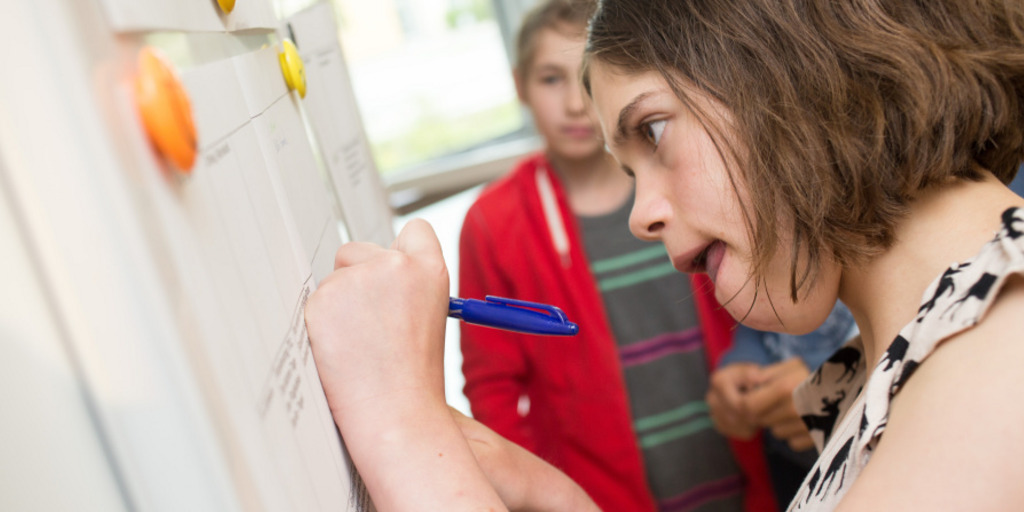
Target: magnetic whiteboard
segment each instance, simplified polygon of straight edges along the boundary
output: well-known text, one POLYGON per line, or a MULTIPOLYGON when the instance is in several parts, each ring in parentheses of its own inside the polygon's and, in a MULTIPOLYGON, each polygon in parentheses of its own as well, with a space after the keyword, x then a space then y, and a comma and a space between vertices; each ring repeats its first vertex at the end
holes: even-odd
MULTIPOLYGON (((323 149, 340 147, 369 156, 357 114, 332 129, 284 84, 276 57, 292 16, 304 19, 301 30, 318 35, 316 52, 332 48, 329 28, 277 1, 238 0, 238 12, 219 13, 213 0, 43 0, 6 3, 0 29, 18 44, 0 55, 0 215, 0 236, 6 285, 0 303, 19 313, 0 316, 6 380, 0 402, 11 407, 0 443, 4 479, 0 510, 51 510, 69 504, 76 510, 368 510, 372 507, 334 426, 311 358, 302 315, 305 300, 331 268, 335 249, 348 238, 387 242, 393 237, 390 214, 370 159, 360 170, 365 200, 354 207, 339 179, 354 161, 332 160, 323 149), (190 98, 199 140, 197 164, 190 174, 180 174, 154 152, 134 108, 131 85, 138 48, 155 41, 171 54, 190 98), (357 230, 340 220, 359 218, 357 230)), ((320 89, 312 79, 313 103, 353 108, 348 95, 335 102, 320 89)), ((309 9, 324 12, 328 5, 305 1, 309 9)))

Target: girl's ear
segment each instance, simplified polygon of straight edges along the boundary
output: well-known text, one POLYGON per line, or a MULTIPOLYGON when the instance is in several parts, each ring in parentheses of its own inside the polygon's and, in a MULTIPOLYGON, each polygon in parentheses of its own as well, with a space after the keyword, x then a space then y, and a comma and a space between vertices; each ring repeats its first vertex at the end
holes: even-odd
POLYGON ((517 69, 513 69, 512 73, 515 85, 516 91, 519 101, 525 104, 528 103, 528 100, 526 92, 525 78, 521 70, 517 69))

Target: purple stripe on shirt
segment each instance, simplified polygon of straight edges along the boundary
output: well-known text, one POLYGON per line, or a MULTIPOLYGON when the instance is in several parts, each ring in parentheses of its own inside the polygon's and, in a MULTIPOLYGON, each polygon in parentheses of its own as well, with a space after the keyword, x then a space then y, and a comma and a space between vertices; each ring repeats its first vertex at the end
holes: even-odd
POLYGON ((659 508, 661 512, 685 512, 696 508, 710 501, 724 497, 741 491, 743 486, 742 476, 735 475, 719 480, 705 483, 675 497, 659 501, 659 508))
POLYGON ((647 363, 673 353, 681 353, 693 351, 699 349, 702 343, 702 336, 699 328, 693 328, 683 331, 663 334, 650 339, 631 344, 620 349, 620 356, 624 367, 632 366, 647 363))

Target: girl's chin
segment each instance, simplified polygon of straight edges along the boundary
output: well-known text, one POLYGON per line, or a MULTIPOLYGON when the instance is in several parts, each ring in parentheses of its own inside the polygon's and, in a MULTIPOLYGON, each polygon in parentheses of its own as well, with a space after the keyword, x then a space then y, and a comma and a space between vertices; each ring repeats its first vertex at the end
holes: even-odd
POLYGON ((737 318, 737 320, 745 326, 755 330, 777 332, 784 332, 784 326, 780 324, 778 320, 773 317, 770 321, 768 321, 762 318, 756 318, 752 313, 745 318, 737 318))
POLYGON ((795 312, 783 307, 777 311, 785 320, 785 325, 776 315, 776 311, 769 306, 762 305, 750 311, 749 307, 726 308, 737 321, 745 326, 756 330, 783 333, 794 335, 804 335, 819 327, 825 321, 828 311, 824 312, 824 316, 819 315, 816 311, 806 311, 795 312))
POLYGON ((769 307, 767 311, 765 311, 762 304, 751 308, 752 297, 741 295, 735 297, 731 294, 718 295, 716 288, 716 299, 725 306, 726 311, 738 322, 749 328, 764 331, 771 331, 778 332, 784 329, 769 307))
POLYGON ((726 291, 724 287, 718 286, 716 283, 715 294, 716 299, 736 321, 746 325, 750 315, 750 301, 749 297, 738 296, 732 291, 726 291))

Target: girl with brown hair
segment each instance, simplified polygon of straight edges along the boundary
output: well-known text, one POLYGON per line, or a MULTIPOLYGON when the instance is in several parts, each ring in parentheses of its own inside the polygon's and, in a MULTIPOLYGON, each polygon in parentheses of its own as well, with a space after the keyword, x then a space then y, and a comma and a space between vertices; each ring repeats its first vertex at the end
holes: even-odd
MULTIPOLYGON (((591 21, 584 76, 611 152, 636 182, 636 198, 629 225, 638 238, 663 242, 678 271, 707 273, 715 282, 717 298, 737 320, 758 329, 804 334, 823 322, 838 297, 850 308, 861 332, 797 390, 795 400, 822 453, 790 509, 1007 510, 1022 502, 1024 404, 1005 393, 1024 386, 1024 347, 1019 334, 1024 328, 1024 201, 1005 187, 1024 157, 1024 5, 1018 0, 847 0, 605 0, 591 21)), ((438 351, 441 328, 423 329, 442 308, 444 288, 437 282, 444 271, 428 230, 420 223, 401 236, 395 251, 348 246, 339 252, 339 268, 306 310, 311 338, 335 417, 350 443, 366 440, 344 424, 363 413, 351 394, 395 397, 394 408, 373 417, 416 452, 438 448, 400 428, 399 415, 442 416, 443 400, 430 407, 402 407, 402 396, 435 396, 440 383, 413 377, 440 374, 439 363, 425 356, 438 351), (361 309, 337 316, 334 304, 353 300, 354 284, 403 285, 410 317, 388 329, 342 330, 341 320, 359 321, 361 309), (360 362, 385 360, 409 375, 341 375, 340 350, 360 362)), ((537 489, 521 482, 546 470, 542 463, 523 463, 517 451, 464 418, 447 419, 450 447, 464 447, 451 424, 463 425, 483 470, 461 464, 468 478, 444 484, 486 493, 485 477, 507 499, 521 499, 537 489)), ((370 489, 387 498, 390 465, 386 457, 353 455, 358 466, 382 479, 370 489)), ((572 489, 551 478, 552 495, 573 495, 572 489)))

